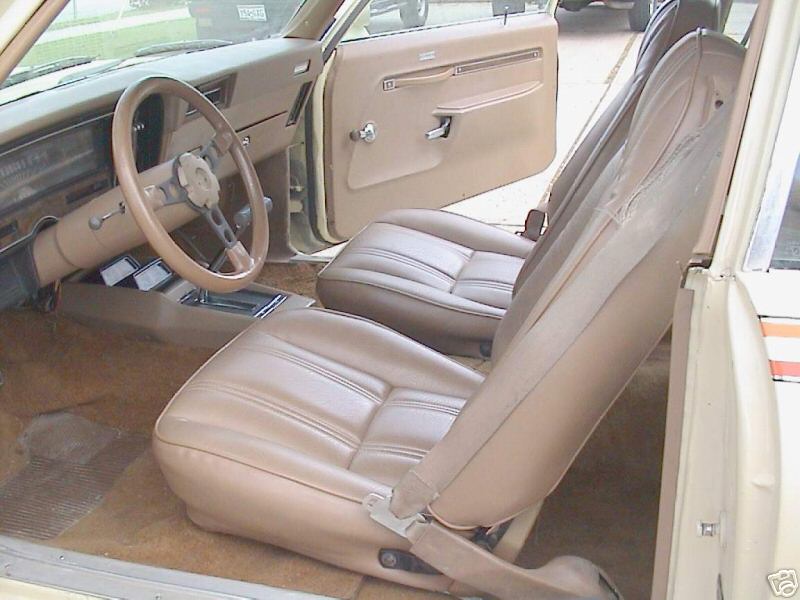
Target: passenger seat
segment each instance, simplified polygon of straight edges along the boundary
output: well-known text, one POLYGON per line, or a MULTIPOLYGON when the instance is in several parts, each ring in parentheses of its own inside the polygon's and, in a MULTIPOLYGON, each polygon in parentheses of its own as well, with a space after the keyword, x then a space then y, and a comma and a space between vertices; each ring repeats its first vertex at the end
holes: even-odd
MULTIPOLYGON (((463 216, 437 210, 411 209, 392 211, 364 228, 320 274, 316 290, 325 307, 370 318, 448 354, 489 357, 493 338, 516 290, 525 282, 527 276, 546 254, 562 255, 555 248, 567 250, 571 243, 561 235, 572 216, 589 197, 599 198, 613 180, 638 99, 656 64, 678 40, 693 29, 718 29, 718 12, 715 0, 669 0, 660 6, 644 34, 634 75, 583 140, 553 185, 547 208, 548 229, 539 242, 463 216)), ((567 236, 574 242, 579 231, 567 236)))

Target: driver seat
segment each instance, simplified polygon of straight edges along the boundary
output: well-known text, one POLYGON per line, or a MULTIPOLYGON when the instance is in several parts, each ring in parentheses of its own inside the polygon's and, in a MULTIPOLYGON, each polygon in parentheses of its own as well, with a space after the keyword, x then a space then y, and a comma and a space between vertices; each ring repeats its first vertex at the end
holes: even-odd
POLYGON ((582 208, 583 231, 563 262, 541 261, 516 296, 495 337, 496 365, 486 378, 439 353, 372 321, 321 309, 290 310, 258 322, 226 346, 182 387, 157 421, 153 440, 155 455, 172 490, 186 503, 189 517, 201 527, 271 543, 352 570, 420 588, 465 594, 487 593, 500 598, 612 597, 597 590, 605 578, 591 563, 562 557, 531 571, 512 566, 519 545, 502 555, 474 542, 535 508, 552 492, 591 433, 641 362, 668 329, 681 271, 690 258, 714 180, 732 97, 741 68, 743 48, 722 35, 698 31, 681 40, 658 66, 644 92, 621 156, 618 175, 597 206, 582 208), (388 550, 397 560, 381 560, 388 550))

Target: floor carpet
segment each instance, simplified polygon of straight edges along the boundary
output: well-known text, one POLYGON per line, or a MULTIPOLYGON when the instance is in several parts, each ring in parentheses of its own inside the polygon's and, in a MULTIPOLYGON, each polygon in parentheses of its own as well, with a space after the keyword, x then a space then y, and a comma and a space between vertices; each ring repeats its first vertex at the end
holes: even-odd
MULTIPOLYGON (((61 317, 24 310, 0 314, 0 368, 5 382, 0 388, 0 479, 6 480, 26 467, 30 459, 18 438, 36 416, 67 411, 101 425, 148 435, 158 415, 174 392, 208 357, 210 351, 169 346, 83 326, 61 317)), ((560 554, 576 554, 592 559, 607 570, 629 600, 648 598, 653 556, 668 363, 668 344, 665 340, 642 367, 553 495, 546 501, 538 524, 521 554, 519 563, 533 568, 560 554)), ((182 503, 170 492, 148 449, 116 481, 96 509, 48 543, 58 547, 143 563, 306 591, 351 600, 419 600, 445 597, 374 580, 270 546, 201 530, 187 520, 182 503)), ((261 282, 311 295, 318 265, 271 265, 261 276, 261 282)), ((475 368, 486 369, 489 365, 466 362, 475 368)))

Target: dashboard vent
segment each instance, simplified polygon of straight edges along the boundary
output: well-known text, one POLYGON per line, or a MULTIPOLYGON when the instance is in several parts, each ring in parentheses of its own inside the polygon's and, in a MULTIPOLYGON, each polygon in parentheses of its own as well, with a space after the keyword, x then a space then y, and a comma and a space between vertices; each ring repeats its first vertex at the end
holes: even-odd
POLYGON ((307 82, 302 85, 289 114, 286 125, 288 127, 296 125, 300 117, 302 111, 307 101, 312 84, 311 82, 307 82))
MULTIPOLYGON (((208 100, 219 109, 227 108, 228 104, 230 84, 230 80, 223 80, 200 86, 199 89, 208 100)), ((189 117, 196 115, 198 112, 197 108, 190 106, 186 112, 186 116, 189 117)))

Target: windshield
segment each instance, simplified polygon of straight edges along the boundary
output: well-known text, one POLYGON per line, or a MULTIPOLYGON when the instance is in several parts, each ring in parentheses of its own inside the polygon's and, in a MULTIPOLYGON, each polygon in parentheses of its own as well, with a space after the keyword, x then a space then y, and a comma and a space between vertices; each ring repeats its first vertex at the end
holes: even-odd
POLYGON ((43 34, 12 73, 0 85, 0 105, 65 84, 129 65, 153 60, 178 53, 198 51, 278 35, 305 0, 70 0, 59 16, 43 34))

